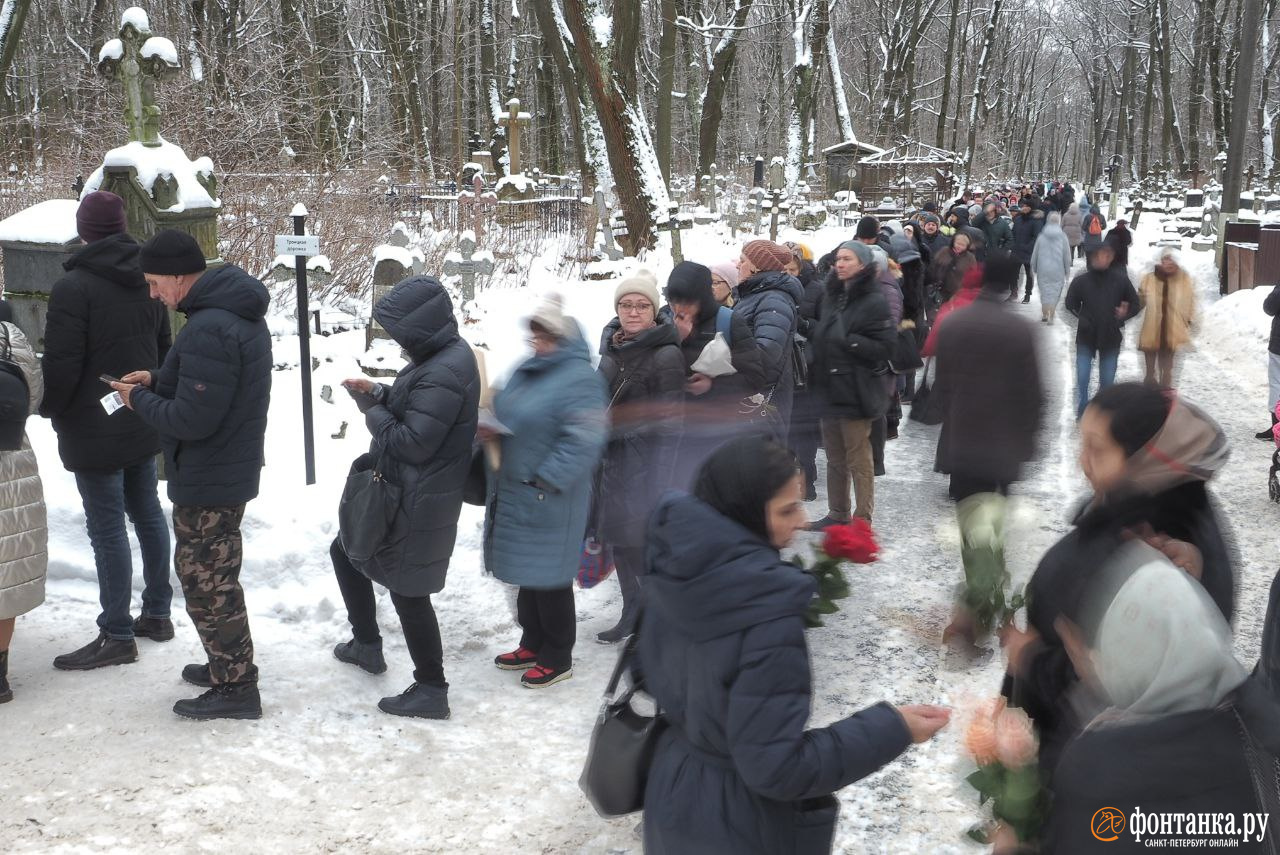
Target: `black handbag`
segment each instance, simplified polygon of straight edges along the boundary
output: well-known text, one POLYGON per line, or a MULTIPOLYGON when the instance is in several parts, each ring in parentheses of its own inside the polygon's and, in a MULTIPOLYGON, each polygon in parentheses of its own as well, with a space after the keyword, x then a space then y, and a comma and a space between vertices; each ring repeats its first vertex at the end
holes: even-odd
POLYGON ((600 712, 592 733, 586 760, 579 785, 596 811, 603 817, 617 817, 643 810, 646 783, 659 740, 669 724, 658 709, 652 717, 636 711, 631 703, 635 693, 643 690, 643 680, 630 665, 634 656, 637 635, 633 633, 624 646, 606 689, 600 712), (613 697, 624 672, 629 674, 629 687, 621 696, 613 697))
POLYGON ((463 488, 463 501, 467 504, 482 506, 487 505, 487 489, 488 477, 484 443, 477 440, 473 445, 469 466, 463 488))
POLYGON ((21 366, 13 359, 12 344, 8 326, 0 321, 0 331, 3 335, 3 346, 0 352, 0 450, 17 450, 22 447, 26 422, 30 413, 29 387, 21 366))
POLYGON ((890 362, 890 370, 896 374, 905 374, 913 372, 923 367, 924 363, 920 355, 914 329, 904 329, 898 331, 893 353, 890 362))
POLYGON ((339 539, 345 553, 353 563, 367 562, 384 543, 400 506, 402 487, 389 481, 385 476, 383 465, 385 460, 385 451, 375 460, 371 453, 363 454, 353 462, 339 505, 339 539))
POLYGON ((926 367, 920 382, 915 391, 908 418, 912 421, 926 425, 938 425, 943 421, 935 401, 931 405, 932 387, 929 369, 926 367))
POLYGON ((808 342, 806 338, 797 333, 793 337, 791 351, 791 355, 793 375, 793 389, 797 391, 806 390, 809 380, 809 359, 807 354, 808 342))

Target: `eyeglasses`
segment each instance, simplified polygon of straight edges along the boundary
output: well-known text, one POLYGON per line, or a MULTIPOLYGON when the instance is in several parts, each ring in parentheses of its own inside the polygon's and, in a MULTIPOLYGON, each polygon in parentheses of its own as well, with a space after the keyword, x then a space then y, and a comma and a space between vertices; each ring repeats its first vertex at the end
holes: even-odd
POLYGON ((623 302, 618 304, 618 310, 622 313, 645 313, 653 310, 653 305, 646 302, 639 303, 631 302, 623 302))

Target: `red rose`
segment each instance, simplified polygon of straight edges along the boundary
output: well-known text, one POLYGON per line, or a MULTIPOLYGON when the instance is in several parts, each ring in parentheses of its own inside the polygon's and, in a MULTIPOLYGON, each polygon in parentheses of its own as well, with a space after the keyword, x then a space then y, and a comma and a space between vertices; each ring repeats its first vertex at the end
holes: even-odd
POLYGON ((826 529, 822 550, 830 558, 863 564, 875 562, 878 557, 878 546, 868 522, 858 517, 846 524, 833 526, 826 529))

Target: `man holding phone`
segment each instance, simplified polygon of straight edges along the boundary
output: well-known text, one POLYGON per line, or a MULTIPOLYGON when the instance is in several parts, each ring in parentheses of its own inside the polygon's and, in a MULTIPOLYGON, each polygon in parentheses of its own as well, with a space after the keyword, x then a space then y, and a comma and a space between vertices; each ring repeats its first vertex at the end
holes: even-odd
POLYGON ((65 264, 66 273, 53 287, 49 301, 42 366, 46 388, 39 414, 51 418, 64 467, 73 473, 83 502, 86 526, 98 575, 101 611, 97 619, 98 636, 86 646, 55 658, 54 666, 63 670, 84 670, 137 661, 136 636, 162 641, 172 639, 169 529, 158 499, 156 457, 161 445, 158 433, 132 412, 109 411, 100 400, 112 391, 100 380, 143 366, 158 366, 171 346, 169 314, 151 298, 139 264, 139 244, 127 234, 124 204, 119 195, 97 190, 84 197, 77 211, 77 231, 84 244, 65 264), (141 616, 131 617, 133 569, 125 515, 132 521, 141 549, 144 581, 141 616))

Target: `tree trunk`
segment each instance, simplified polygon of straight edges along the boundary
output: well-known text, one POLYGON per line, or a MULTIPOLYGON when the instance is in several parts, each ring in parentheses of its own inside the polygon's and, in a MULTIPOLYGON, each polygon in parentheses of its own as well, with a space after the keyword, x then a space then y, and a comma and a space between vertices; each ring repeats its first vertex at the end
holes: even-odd
POLYGON ((563 106, 573 141, 584 191, 597 184, 597 170, 607 165, 604 153, 593 151, 586 136, 589 131, 594 139, 599 128, 599 122, 590 106, 590 98, 569 58, 576 50, 562 15, 550 2, 536 0, 533 4, 536 19, 545 44, 554 62, 563 93, 563 106))
POLYGON ((675 83, 676 41, 676 0, 661 0, 661 27, 658 54, 657 110, 655 136, 658 164, 666 181, 671 178, 673 90, 675 83))
MULTIPOLYGON (((829 25, 827 29, 825 54, 836 114, 837 124, 842 142, 857 142, 857 135, 853 125, 846 89, 835 40, 835 28, 829 25)), ((829 16, 834 10, 834 0, 829 7, 829 16)))
POLYGON ((942 86, 941 102, 936 125, 935 138, 935 147, 940 148, 945 148, 946 120, 951 107, 950 103, 952 87, 952 70, 955 64, 953 60, 956 41, 957 25, 960 9, 961 0, 951 0, 946 52, 943 57, 944 76, 942 86))
POLYGON ((1193 39, 1193 52, 1190 70, 1190 86, 1187 127, 1189 159, 1193 162, 1201 161, 1200 144, 1201 111, 1204 101, 1204 87, 1207 71, 1205 65, 1205 55, 1210 41, 1217 41, 1212 32, 1215 16, 1216 0, 1197 0, 1196 5, 1197 13, 1193 39))
POLYGON ((737 0, 729 27, 710 51, 712 58, 701 102, 698 142, 697 176, 709 175, 711 164, 716 162, 716 149, 724 113, 724 103, 727 85, 735 64, 741 31, 745 25, 754 0, 737 0))
POLYGON ((787 120, 786 185, 788 192, 794 192, 797 183, 801 180, 804 161, 811 147, 811 131, 816 102, 816 87, 818 79, 814 66, 815 60, 821 63, 829 21, 829 7, 826 0, 791 0, 795 57, 791 78, 791 106, 787 120))
MULTIPOLYGON (((1170 39, 1169 0, 1156 0, 1155 10, 1159 18, 1157 29, 1159 43, 1153 54, 1158 57, 1161 89, 1163 121, 1162 140, 1162 151, 1167 158, 1171 150, 1176 160, 1170 167, 1176 172, 1180 168, 1180 164, 1189 160, 1184 137, 1184 130, 1178 121, 1174 102, 1171 63, 1172 50, 1170 39)), ((1195 137, 1195 131, 1193 126, 1187 130, 1195 137)), ((1197 155, 1193 152, 1190 156, 1194 159, 1197 155)), ((1197 43, 1196 51, 1200 49, 1197 43)))
POLYGON ((985 29, 981 48, 975 74, 969 114, 969 126, 965 152, 962 161, 966 181, 972 182, 973 166, 975 155, 980 108, 985 97, 988 67, 999 21, 1003 0, 992 0, 992 6, 985 29))

